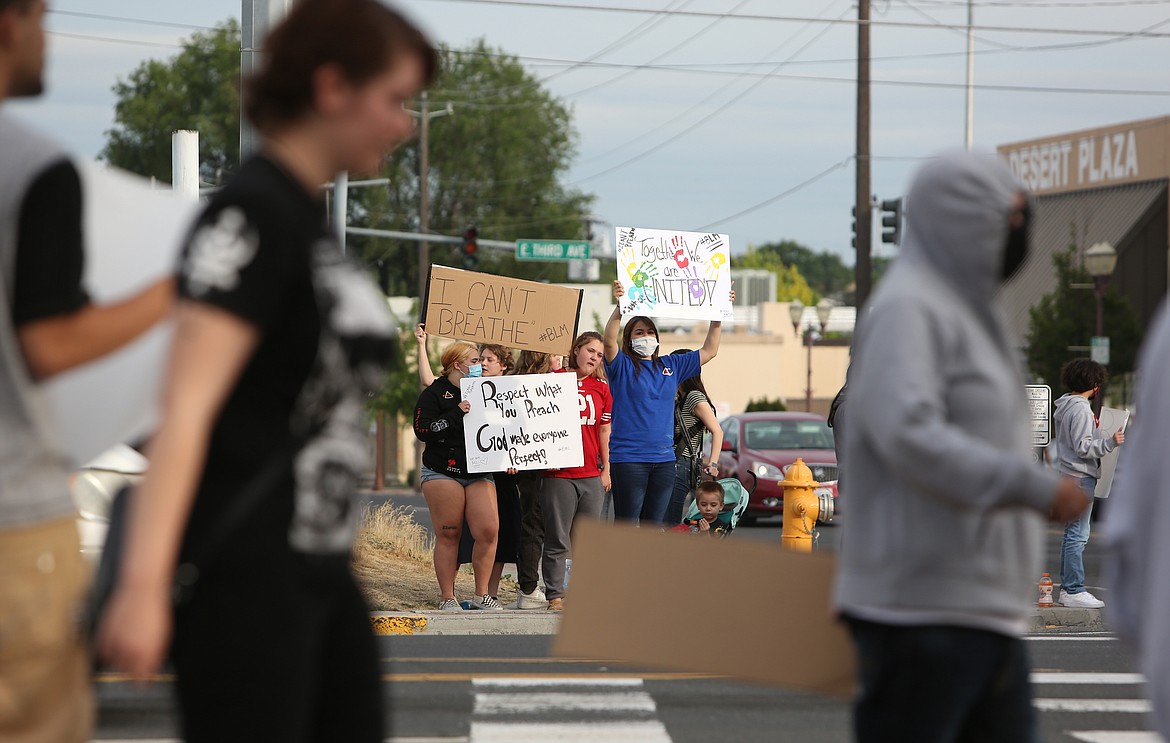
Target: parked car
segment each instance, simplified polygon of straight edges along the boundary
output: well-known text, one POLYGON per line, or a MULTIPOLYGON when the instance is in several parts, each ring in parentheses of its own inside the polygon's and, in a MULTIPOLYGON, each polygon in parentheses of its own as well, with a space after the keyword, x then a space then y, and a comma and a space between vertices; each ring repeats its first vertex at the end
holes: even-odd
POLYGON ((143 455, 127 445, 117 445, 75 471, 70 479, 70 491, 78 512, 78 527, 83 555, 96 565, 100 558, 109 524, 109 515, 114 496, 122 487, 137 483, 146 471, 147 461, 143 455))
POLYGON ((724 435, 722 449, 718 459, 719 477, 736 477, 750 491, 754 487, 745 517, 749 523, 758 517, 782 515, 784 492, 778 483, 785 478, 787 467, 800 457, 811 470, 814 480, 831 493, 835 512, 841 512, 837 503, 837 464, 833 434, 823 417, 808 413, 788 412, 752 412, 732 416, 720 422, 724 435))

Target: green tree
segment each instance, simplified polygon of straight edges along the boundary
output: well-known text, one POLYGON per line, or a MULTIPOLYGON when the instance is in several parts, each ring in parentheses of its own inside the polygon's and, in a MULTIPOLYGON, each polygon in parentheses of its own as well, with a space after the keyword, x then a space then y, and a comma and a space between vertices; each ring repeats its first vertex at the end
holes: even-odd
POLYGON ((219 185, 237 168, 239 157, 239 127, 240 29, 236 19, 228 19, 209 31, 196 33, 183 43, 182 51, 167 61, 148 60, 115 84, 113 89, 118 99, 115 109, 115 126, 106 132, 107 142, 99 157, 113 165, 147 177, 154 177, 168 183, 171 179, 171 135, 174 130, 188 129, 199 130, 200 172, 203 182, 219 185))
MULTIPOLYGON (((516 58, 479 40, 466 50, 442 47, 442 71, 429 95, 433 111, 451 102, 454 114, 432 120, 429 129, 429 228, 433 233, 460 234, 469 226, 477 226, 480 238, 510 241, 520 238, 583 239, 593 196, 561 184, 576 152, 576 135, 569 106, 552 96, 516 58)), ((365 189, 356 193, 351 221, 382 229, 415 230, 419 227, 419 180, 420 142, 416 139, 395 151, 383 174, 391 181, 386 189, 365 189)), ((365 238, 355 240, 370 261, 386 260, 396 269, 383 277, 392 293, 414 294, 417 283, 417 243, 365 238)), ((480 249, 478 271, 560 282, 567 279, 566 263, 516 261, 510 253, 480 249)), ((457 247, 431 245, 430 254, 434 263, 461 265, 457 247)))
POLYGON ((771 271, 777 275, 777 301, 786 302, 797 298, 807 305, 815 305, 821 296, 809 284, 796 265, 787 265, 774 251, 761 249, 750 245, 744 254, 732 257, 732 268, 762 269, 771 271))
POLYGON ((821 295, 839 295, 845 292, 854 281, 853 268, 845 266, 839 255, 827 251, 817 252, 802 244, 792 240, 783 240, 777 243, 765 243, 756 249, 763 253, 774 253, 784 265, 796 267, 812 289, 821 295))
MULTIPOLYGON (((1058 388, 1060 367, 1069 359, 1089 354, 1069 350, 1070 346, 1088 347, 1095 330, 1095 302, 1090 289, 1073 287, 1091 284, 1091 276, 1078 261, 1075 245, 1053 257, 1056 276, 1056 287, 1029 310, 1030 326, 1027 338, 1027 362, 1032 373, 1045 383, 1058 388)), ((1133 371, 1143 332, 1127 299, 1110 289, 1104 297, 1104 322, 1106 335, 1110 337, 1110 374, 1116 376, 1133 371)))
POLYGON ((783 402, 780 398, 770 399, 765 396, 758 400, 754 399, 750 399, 745 407, 744 412, 769 411, 786 411, 787 409, 783 402))

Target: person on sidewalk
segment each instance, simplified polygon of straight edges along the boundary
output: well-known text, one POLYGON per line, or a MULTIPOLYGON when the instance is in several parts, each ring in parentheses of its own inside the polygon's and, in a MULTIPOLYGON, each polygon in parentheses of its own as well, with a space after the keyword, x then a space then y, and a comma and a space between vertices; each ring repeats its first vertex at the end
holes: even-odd
POLYGON ((1063 476, 1072 479, 1085 491, 1090 506, 1083 515, 1065 525, 1061 551, 1061 587, 1057 603, 1063 606, 1081 608, 1100 608, 1105 604, 1086 589, 1083 554, 1089 538, 1091 517, 1095 490, 1101 473, 1100 458, 1113 451, 1125 441, 1124 429, 1102 435, 1099 422, 1090 405, 1090 401, 1100 394, 1108 378, 1105 366, 1084 357, 1067 362, 1061 370, 1061 382, 1069 392, 1056 400, 1053 420, 1056 437, 1056 471, 1063 476))
POLYGON ((594 331, 587 331, 576 338, 568 359, 569 368, 565 372, 576 373, 584 463, 578 467, 546 471, 541 483, 541 511, 544 523, 544 543, 542 565, 549 611, 563 610, 566 561, 571 551, 571 530, 580 519, 600 519, 603 496, 610 488, 609 442, 612 401, 607 382, 600 378, 604 347, 601 335, 594 331))
POLYGON ((140 681, 158 672, 169 651, 174 664, 182 738, 189 743, 251 741, 382 743, 385 738, 380 663, 366 604, 351 574, 350 559, 360 512, 353 497, 359 480, 370 470, 367 401, 385 382, 396 331, 382 294, 360 265, 346 260, 329 224, 322 185, 339 172, 377 173, 388 152, 415 132, 407 106, 437 74, 438 54, 419 29, 379 0, 300 0, 264 40, 264 64, 246 84, 245 113, 261 135, 261 145, 201 213, 180 259, 180 297, 159 428, 149 446, 150 469, 130 500, 119 579, 97 629, 100 656, 140 681), (172 588, 178 567, 187 581, 197 578, 178 607, 172 588), (207 549, 193 573, 189 560, 207 549), (253 507, 243 515, 235 509, 241 501, 253 507))
MULTIPOLYGON (((537 610, 546 609, 548 605, 546 594, 540 588, 540 571, 545 539, 545 531, 541 500, 542 473, 538 470, 526 470, 516 473, 515 480, 519 494, 521 518, 519 549, 517 567, 519 592, 515 608, 522 610, 537 610)), ((554 356, 543 352, 528 350, 521 350, 514 374, 544 374, 554 372, 554 356)))
MULTIPOLYGON (((99 306, 91 302, 82 282, 85 257, 82 220, 83 193, 79 173, 62 147, 2 113, 0 117, 0 406, 0 554, 0 740, 78 743, 90 740, 93 721, 93 699, 89 683, 90 659, 79 621, 90 570, 80 553, 75 510, 69 491, 70 466, 40 383, 120 348, 161 320, 172 308, 175 281, 169 278, 120 303, 99 306)), ((43 89, 45 43, 44 0, 0 0, 0 101, 39 96, 43 89)))
MULTIPOLYGON (((700 373, 679 385, 675 405, 674 447, 676 455, 675 479, 665 521, 668 526, 680 524, 689 504, 692 493, 702 475, 713 477, 718 473, 717 460, 722 447, 723 433, 714 407, 711 403, 700 373), (711 431, 712 439, 709 459, 703 462, 703 440, 707 431, 711 431)), ((675 349, 670 355, 685 355, 691 349, 675 349)))
POLYGON ((858 655, 858 693, 854 709, 854 734, 858 742, 949 743, 972 740, 1033 743, 1036 739, 1026 647, 1019 635, 1026 629, 1042 560, 1043 515, 1062 523, 1077 517, 1089 506, 1082 490, 1074 483, 1030 462, 1023 378, 993 302, 997 288, 1015 272, 1026 255, 1028 200, 1004 163, 993 156, 962 152, 937 157, 921 167, 911 185, 902 253, 877 288, 855 344, 849 374, 849 424, 843 431, 845 477, 850 484, 850 518, 845 522, 834 601, 852 633, 858 655))
POLYGON ((1166 460, 1166 444, 1170 439, 1170 388, 1165 377, 1170 365, 1170 304, 1163 302, 1138 360, 1138 382, 1135 401, 1140 414, 1134 423, 1130 442, 1121 453, 1108 516, 1103 529, 1106 549, 1106 584, 1111 588, 1107 619, 1135 655, 1139 668, 1146 680, 1146 695, 1153 705, 1152 723, 1165 739, 1170 740, 1170 631, 1170 592, 1164 588, 1170 570, 1170 472, 1166 460))

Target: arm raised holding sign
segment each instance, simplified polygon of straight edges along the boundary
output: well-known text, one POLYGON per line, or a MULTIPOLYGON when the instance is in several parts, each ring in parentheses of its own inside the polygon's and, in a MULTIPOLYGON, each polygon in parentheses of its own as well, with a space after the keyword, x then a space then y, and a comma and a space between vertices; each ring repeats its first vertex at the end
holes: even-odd
MULTIPOLYGON (((703 345, 699 350, 700 363, 705 365, 717 355, 721 339, 722 324, 720 320, 710 322, 708 331, 703 345)), ((735 296, 735 292, 733 288, 730 292, 730 301, 734 304, 735 296)))

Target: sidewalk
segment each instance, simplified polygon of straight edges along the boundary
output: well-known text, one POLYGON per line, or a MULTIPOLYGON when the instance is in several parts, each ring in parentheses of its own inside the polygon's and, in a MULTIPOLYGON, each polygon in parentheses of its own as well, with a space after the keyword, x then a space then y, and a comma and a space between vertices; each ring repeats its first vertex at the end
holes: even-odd
MULTIPOLYGON (((371 612, 371 620, 376 635, 553 635, 558 632, 560 614, 542 610, 489 612, 470 610, 458 613, 420 612, 371 612)), ((1100 609, 1054 607, 1036 610, 1030 618, 1029 633, 1054 633, 1076 631, 1092 631, 1105 629, 1100 609)))

